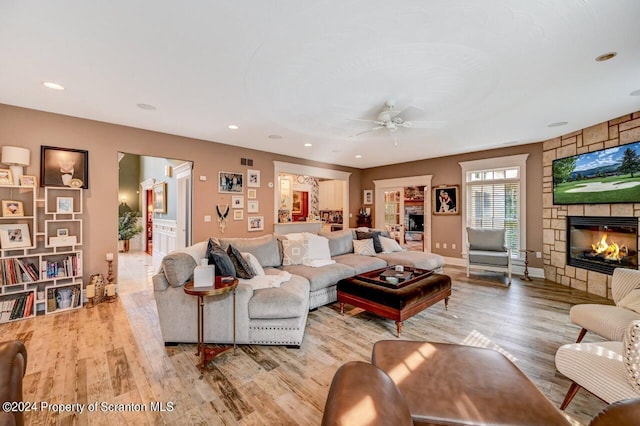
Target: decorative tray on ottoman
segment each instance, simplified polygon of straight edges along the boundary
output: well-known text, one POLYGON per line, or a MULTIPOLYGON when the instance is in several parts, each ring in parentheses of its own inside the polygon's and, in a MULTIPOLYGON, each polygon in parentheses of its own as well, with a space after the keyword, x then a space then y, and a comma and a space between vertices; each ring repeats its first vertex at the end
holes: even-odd
POLYGON ((401 288, 433 274, 433 270, 428 270, 409 267, 404 267, 404 271, 396 271, 395 266, 392 266, 381 269, 379 269, 364 273, 357 276, 360 279, 375 284, 390 288, 401 288))

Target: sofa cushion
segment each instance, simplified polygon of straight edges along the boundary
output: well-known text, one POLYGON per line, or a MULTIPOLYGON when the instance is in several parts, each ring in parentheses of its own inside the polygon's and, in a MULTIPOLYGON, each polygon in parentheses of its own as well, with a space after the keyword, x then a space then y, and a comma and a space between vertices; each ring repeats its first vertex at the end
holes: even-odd
POLYGON ((248 262, 244 258, 238 250, 234 246, 228 245, 227 252, 234 266, 237 278, 250 279, 256 275, 256 274, 248 262))
POLYGON ((305 233, 305 238, 308 243, 308 251, 307 256, 310 261, 317 260, 325 260, 323 261, 331 260, 331 256, 329 244, 329 241, 326 237, 309 233, 305 233))
POLYGON ((628 294, 618 301, 617 306, 634 311, 640 313, 640 287, 630 291, 628 294))
POLYGON ((319 235, 324 237, 328 239, 330 253, 331 257, 341 255, 347 253, 353 253, 353 241, 354 237, 350 229, 331 232, 320 232, 319 235))
POLYGON ((351 253, 348 253, 332 258, 338 263, 346 265, 354 269, 357 275, 366 272, 386 267, 387 263, 382 259, 370 256, 363 256, 351 253))
POLYGON ((284 265, 296 265, 303 264, 307 258, 308 248, 308 242, 306 239, 298 240, 282 239, 283 258, 282 263, 284 265))
POLYGON ((378 253, 375 257, 385 260, 390 265, 402 265, 416 268, 432 270, 437 270, 443 267, 445 262, 443 257, 437 254, 417 251, 401 251, 403 252, 383 253, 378 253))
POLYGON ((253 254, 259 261, 263 267, 276 267, 282 265, 282 260, 280 248, 276 236, 269 234, 260 237, 252 238, 220 238, 220 243, 223 248, 226 248, 230 243, 241 252, 248 252, 253 254))
POLYGON ((367 256, 375 256, 376 252, 374 246, 374 241, 371 237, 370 239, 362 239, 353 241, 354 247, 354 252, 356 255, 367 256))
MULTIPOLYGON (((308 309, 309 295, 309 282, 305 278, 291 274, 289 281, 282 283, 278 288, 267 288, 254 291, 253 295, 249 301, 248 311, 250 319, 289 318, 303 316, 308 309)), ((280 272, 277 270, 267 270, 267 275, 280 272)))
POLYGON ((340 280, 355 275, 355 271, 352 267, 342 264, 337 263, 315 268, 310 266, 298 265, 283 266, 281 269, 288 271, 292 274, 299 275, 309 280, 311 291, 314 291, 326 288, 336 284, 340 280))
POLYGON ((193 272, 197 264, 195 260, 191 255, 184 252, 174 252, 163 257, 161 266, 168 283, 173 287, 178 287, 193 279, 193 272))
POLYGON ((376 231, 370 230, 372 231, 364 232, 360 231, 356 231, 357 240, 372 239, 374 248, 376 253, 381 253, 383 250, 382 245, 380 239, 380 231, 376 231))
POLYGON ((397 241, 395 240, 381 235, 380 238, 381 243, 383 248, 383 252, 387 253, 404 251, 403 250, 403 249, 397 241))
POLYGON ((207 249, 207 253, 208 263, 211 265, 215 265, 215 274, 218 276, 235 276, 236 273, 234 265, 226 251, 214 241, 210 239, 207 249))
POLYGON ((241 254, 249 264, 256 275, 265 275, 265 272, 262 266, 259 262, 257 258, 251 253, 246 252, 242 252, 241 254))
POLYGON ((467 227, 468 241, 470 250, 501 251, 506 251, 505 242, 505 229, 491 228, 477 228, 467 227))

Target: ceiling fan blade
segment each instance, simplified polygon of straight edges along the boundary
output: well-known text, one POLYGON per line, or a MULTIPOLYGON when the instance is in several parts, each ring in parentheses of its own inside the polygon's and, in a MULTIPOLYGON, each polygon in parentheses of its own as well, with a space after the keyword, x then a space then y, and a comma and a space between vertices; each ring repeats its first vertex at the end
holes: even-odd
POLYGON ((384 126, 378 126, 373 128, 357 133, 351 137, 356 137, 370 132, 378 130, 384 128, 384 126))
POLYGON ((368 119, 350 118, 349 121, 358 121, 370 123, 374 123, 379 125, 382 123, 376 120, 368 119))
POLYGON ((429 128, 433 129, 442 128, 448 124, 447 121, 437 121, 433 120, 431 121, 405 121, 402 125, 403 127, 418 128, 425 128, 425 129, 429 128))
POLYGON ((407 121, 411 121, 426 117, 426 111, 418 107, 410 105, 408 106, 395 116, 407 121))

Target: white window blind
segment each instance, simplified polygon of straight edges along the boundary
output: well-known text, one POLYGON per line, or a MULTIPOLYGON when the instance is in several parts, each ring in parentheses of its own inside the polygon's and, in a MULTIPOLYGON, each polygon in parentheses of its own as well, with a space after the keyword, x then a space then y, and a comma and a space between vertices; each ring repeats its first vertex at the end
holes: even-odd
POLYGON ((467 183, 467 225, 471 227, 484 228, 505 228, 507 244, 512 250, 512 255, 517 256, 520 248, 520 219, 519 215, 520 207, 520 182, 501 182, 473 181, 467 183))

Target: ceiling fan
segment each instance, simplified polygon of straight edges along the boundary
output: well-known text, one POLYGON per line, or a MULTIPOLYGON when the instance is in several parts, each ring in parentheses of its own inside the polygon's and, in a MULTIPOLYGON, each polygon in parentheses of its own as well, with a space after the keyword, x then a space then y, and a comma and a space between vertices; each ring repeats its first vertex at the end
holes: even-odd
POLYGON ((415 106, 410 106, 400 111, 395 108, 395 102, 391 100, 386 101, 384 109, 378 113, 376 119, 353 119, 351 120, 373 123, 375 126, 351 136, 356 137, 368 133, 383 129, 393 132, 400 128, 440 128, 446 125, 446 121, 416 121, 411 118, 419 118, 425 116, 425 111, 415 106))

